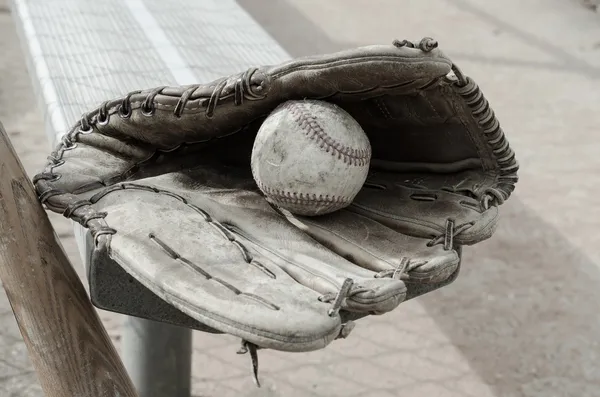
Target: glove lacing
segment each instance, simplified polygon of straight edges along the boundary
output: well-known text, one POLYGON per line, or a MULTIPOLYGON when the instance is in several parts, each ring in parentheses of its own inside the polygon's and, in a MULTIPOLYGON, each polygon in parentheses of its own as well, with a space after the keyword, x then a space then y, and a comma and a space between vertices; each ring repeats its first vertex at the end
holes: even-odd
MULTIPOLYGON (((454 64, 452 69, 456 77, 455 88, 471 109, 473 116, 484 130, 487 141, 494 152, 499 169, 498 186, 486 188, 481 192, 480 201, 483 209, 502 204, 508 197, 514 188, 518 166, 514 158, 514 152, 508 147, 508 143, 488 103, 475 83, 461 72, 454 64)), ((96 110, 82 115, 79 125, 62 137, 57 149, 48 158, 48 166, 46 171, 35 176, 33 180, 34 185, 41 180, 51 182, 59 180, 61 175, 53 172, 54 168, 64 164, 63 153, 77 147, 76 139, 79 134, 89 134, 93 132, 95 124, 107 125, 111 116, 110 108, 115 105, 114 101, 105 101, 96 110)), ((209 97, 200 99, 200 103, 205 109, 206 118, 212 117, 219 102, 231 96, 235 105, 241 105, 245 99, 254 100, 265 98, 262 93, 265 89, 264 85, 253 85, 252 76, 258 69, 252 68, 236 77, 232 87, 229 79, 224 79, 217 83, 209 97)), ((445 234, 432 238, 427 245, 443 244, 446 250, 452 249, 455 236, 467 230, 472 224, 455 225, 453 220, 447 220, 445 234)), ((325 294, 319 299, 325 302, 334 301, 327 314, 337 315, 352 286, 352 280, 346 280, 337 294, 325 294)), ((408 277, 406 273, 410 266, 421 266, 427 262, 413 262, 408 258, 402 258, 398 268, 381 272, 375 277, 390 277, 404 279, 408 277)), ((150 117, 155 113, 155 99, 167 87, 157 87, 147 93, 140 107, 142 115, 150 117)), ((176 117, 180 117, 196 91, 202 85, 192 85, 181 93, 173 112, 176 117)), ((124 119, 131 117, 133 110, 131 102, 132 97, 143 92, 139 90, 128 93, 117 106, 115 114, 124 119)), ((438 46, 438 42, 430 38, 425 38, 417 44, 407 41, 396 40, 393 44, 398 47, 406 46, 420 49, 425 52, 431 51, 438 46)), ((64 207, 63 216, 72 217, 77 209, 87 206, 91 206, 93 202, 86 200, 76 200, 64 207)), ((79 217, 79 222, 86 228, 91 220, 106 218, 106 212, 90 211, 79 217)), ((38 195, 41 202, 45 203, 52 197, 67 193, 49 186, 38 195)), ((255 379, 258 385, 257 373, 258 365, 255 345, 245 342, 245 346, 252 356, 255 379)), ((106 226, 93 229, 94 240, 104 234, 115 234, 115 230, 106 226)), ((247 250, 237 242, 230 240, 239 247, 245 259, 250 258, 247 250)), ((227 228, 215 225, 227 237, 227 228)))
MULTIPOLYGON (((33 178, 33 183, 43 180, 50 182, 54 182, 60 179, 61 175, 54 172, 54 168, 64 164, 63 156, 66 151, 75 149, 77 145, 76 139, 79 134, 90 134, 94 132, 94 125, 107 125, 110 118, 110 107, 115 105, 114 101, 105 101, 95 110, 84 114, 76 127, 62 137, 57 149, 47 158, 48 162, 46 170, 33 178)), ((200 98, 200 105, 206 108, 205 113, 207 118, 212 117, 219 102, 232 95, 235 106, 242 105, 244 100, 258 100, 264 98, 264 91, 268 83, 265 79, 258 85, 253 82, 252 77, 259 68, 250 68, 239 75, 231 85, 229 79, 223 79, 213 89, 210 97, 200 98)), ((124 119, 131 117, 133 110, 131 102, 132 97, 142 93, 141 89, 130 92, 122 98, 116 108, 115 114, 124 119)), ((150 117, 155 113, 154 98, 162 93, 166 86, 162 86, 149 91, 140 106, 142 115, 150 117)), ((198 84, 190 86, 182 92, 172 113, 179 118, 184 111, 187 103, 191 100, 194 92, 203 85, 198 84)), ((67 193, 50 186, 39 194, 38 198, 43 205, 52 197, 67 193)), ((63 215, 69 217, 78 209, 92 204, 85 200, 79 200, 63 208, 63 215)), ((104 218, 107 214, 100 212, 82 216, 80 222, 86 228, 90 220, 104 218)), ((114 230, 109 228, 94 231, 96 236, 104 234, 115 234, 114 230)))

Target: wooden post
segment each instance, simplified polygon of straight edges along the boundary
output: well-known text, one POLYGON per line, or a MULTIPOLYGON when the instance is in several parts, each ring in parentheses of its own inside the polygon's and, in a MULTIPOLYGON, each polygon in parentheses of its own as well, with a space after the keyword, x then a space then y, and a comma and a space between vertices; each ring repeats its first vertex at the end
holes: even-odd
POLYGON ((70 263, 50 223, 46 213, 37 199, 33 186, 15 152, 6 133, 0 123, 0 276, 43 390, 48 397, 138 397, 129 377, 79 278, 70 263))

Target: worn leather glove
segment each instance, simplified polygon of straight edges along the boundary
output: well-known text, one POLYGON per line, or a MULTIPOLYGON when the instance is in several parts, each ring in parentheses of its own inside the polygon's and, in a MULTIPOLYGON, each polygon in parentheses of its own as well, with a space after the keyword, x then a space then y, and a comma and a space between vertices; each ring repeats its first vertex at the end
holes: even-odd
POLYGON ((207 84, 139 90, 106 102, 86 115, 65 135, 42 172, 33 179, 41 201, 50 209, 76 221, 91 231, 95 245, 91 263, 100 266, 106 258, 113 260, 163 300, 214 330, 239 336, 253 346, 289 351, 306 351, 324 348, 334 339, 347 336, 353 319, 394 310, 401 302, 450 283, 459 272, 461 246, 475 244, 492 236, 498 220, 498 207, 509 197, 517 180, 517 161, 497 120, 478 86, 438 49, 435 41, 427 38, 418 43, 404 41, 291 60, 279 65, 254 68, 207 84), (297 217, 268 203, 257 187, 250 172, 250 155, 254 137, 263 119, 283 101, 308 98, 328 101, 341 106, 359 122, 369 138, 372 149, 371 171, 364 187, 351 206, 326 216, 297 217))

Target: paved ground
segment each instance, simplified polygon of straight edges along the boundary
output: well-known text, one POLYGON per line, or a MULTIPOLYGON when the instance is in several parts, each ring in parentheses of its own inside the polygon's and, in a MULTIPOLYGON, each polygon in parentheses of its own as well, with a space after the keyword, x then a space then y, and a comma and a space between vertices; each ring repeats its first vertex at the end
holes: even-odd
MULTIPOLYGON (((329 0, 285 0, 273 4, 272 0, 242 0, 238 1, 294 56, 335 50, 351 46, 391 41, 394 37, 417 39, 426 35, 436 37, 449 56, 479 83, 498 115, 523 167, 515 197, 502 208, 503 220, 494 239, 466 250, 464 272, 453 285, 407 304, 394 313, 359 324, 351 337, 321 352, 294 355, 266 352, 261 355, 262 377, 267 385, 263 391, 253 391, 246 357, 234 355, 238 342, 229 337, 195 334, 194 393, 200 396, 296 396, 445 397, 462 396, 485 397, 594 397, 600 389, 600 247, 600 173, 600 142, 597 134, 600 117, 600 15, 593 12, 590 0, 505 0, 497 3, 484 0, 329 0)), ((9 14, 4 12, 5 0, 0 1, 0 115, 30 175, 39 169, 49 149, 9 14)), ((42 396, 5 297, 0 294, 0 397, 42 396)), ((52 220, 75 267, 82 268, 68 221, 53 215, 52 220)), ((101 313, 117 346, 121 316, 101 313)))

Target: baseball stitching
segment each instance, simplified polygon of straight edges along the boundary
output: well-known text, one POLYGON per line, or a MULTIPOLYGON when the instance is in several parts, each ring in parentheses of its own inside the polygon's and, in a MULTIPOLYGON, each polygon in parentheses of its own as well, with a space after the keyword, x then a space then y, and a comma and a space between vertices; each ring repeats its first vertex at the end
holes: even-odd
POLYGON ((257 181, 258 187, 267 195, 276 200, 292 204, 347 204, 352 201, 347 197, 331 195, 320 195, 304 193, 293 192, 270 188, 257 181))
POLYGON ((371 154, 369 149, 359 149, 351 148, 337 141, 325 132, 314 116, 311 115, 304 105, 292 102, 287 102, 282 106, 289 111, 294 120, 303 131, 308 138, 317 142, 318 146, 326 152, 336 156, 346 164, 357 166, 364 166, 368 164, 370 160, 371 154))

